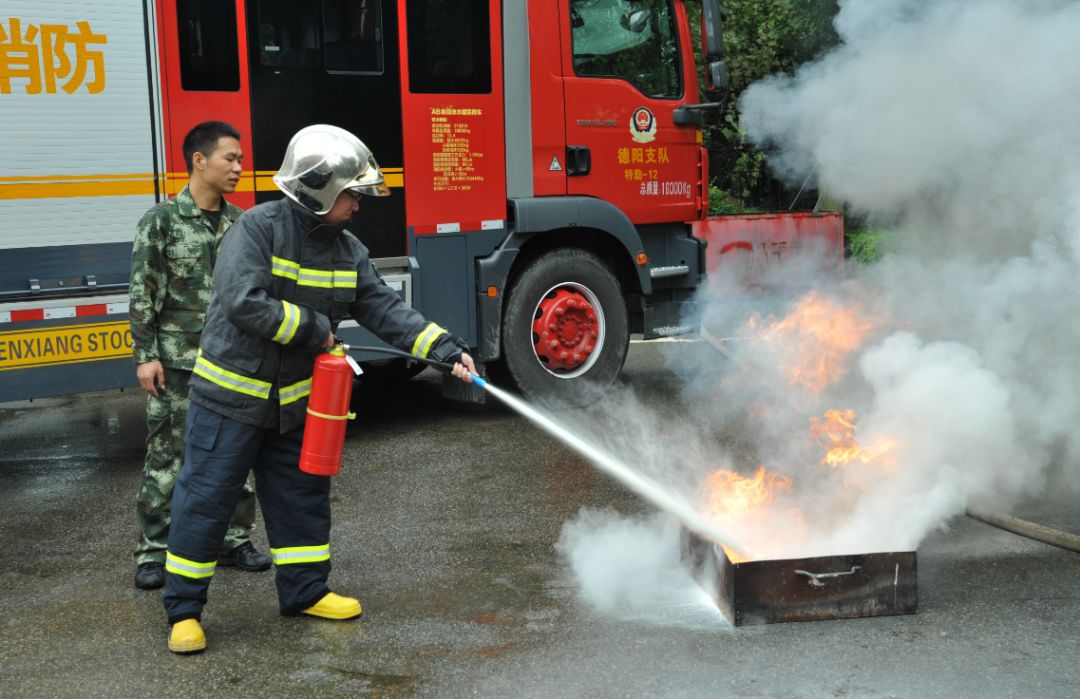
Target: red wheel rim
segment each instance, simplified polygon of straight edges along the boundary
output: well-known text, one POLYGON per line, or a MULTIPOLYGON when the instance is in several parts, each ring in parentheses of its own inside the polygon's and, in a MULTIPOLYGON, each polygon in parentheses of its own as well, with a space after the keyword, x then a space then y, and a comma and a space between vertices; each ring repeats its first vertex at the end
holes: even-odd
POLYGON ((587 289, 578 290, 576 285, 563 285, 550 290, 540 301, 534 316, 533 328, 534 349, 539 360, 553 373, 578 375, 595 361, 595 353, 602 342, 603 332, 603 320, 586 294, 595 298, 587 289))

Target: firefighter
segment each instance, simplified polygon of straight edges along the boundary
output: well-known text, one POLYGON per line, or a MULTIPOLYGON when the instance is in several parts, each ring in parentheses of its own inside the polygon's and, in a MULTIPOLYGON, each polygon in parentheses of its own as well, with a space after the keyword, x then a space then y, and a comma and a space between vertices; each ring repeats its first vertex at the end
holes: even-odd
POLYGON ((179 653, 197 653, 207 646, 200 619, 216 564, 215 542, 221 538, 249 471, 253 471, 274 562, 280 614, 343 620, 361 616, 360 600, 331 593, 327 581, 330 570, 330 477, 310 475, 299 469, 301 442, 314 361, 319 352, 333 345, 336 325, 348 315, 387 342, 419 356, 453 363, 453 376, 468 382, 476 369, 463 341, 422 317, 383 282, 372 265, 366 248, 345 228, 363 196, 388 196, 383 176, 369 149, 355 135, 334 126, 316 125, 300 130, 288 145, 283 164, 273 180, 287 197, 259 205, 242 215, 221 245, 215 271, 215 287, 192 376, 184 466, 174 496, 174 516, 167 555, 164 603, 170 626, 169 650, 179 653))
MULTIPOLYGON (((243 211, 223 198, 234 191, 241 175, 242 150, 237 129, 223 122, 211 121, 197 125, 185 137, 182 147, 190 181, 177 195, 148 211, 139 223, 133 247, 130 293, 130 320, 137 377, 147 396, 148 439, 142 479, 136 500, 136 518, 141 532, 134 553, 136 566, 135 587, 154 590, 164 585, 164 569, 173 489, 183 462, 183 431, 188 405, 188 384, 195 361, 199 335, 211 295, 212 267, 216 249, 224 234, 243 211)), ((246 483, 222 543, 219 562, 251 571, 263 571, 270 567, 270 557, 255 550, 249 539, 255 517, 255 491, 246 483)))

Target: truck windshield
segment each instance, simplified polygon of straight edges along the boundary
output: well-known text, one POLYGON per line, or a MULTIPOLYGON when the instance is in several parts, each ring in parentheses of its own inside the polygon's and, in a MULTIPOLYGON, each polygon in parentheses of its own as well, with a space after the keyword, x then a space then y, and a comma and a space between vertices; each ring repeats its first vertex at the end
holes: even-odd
POLYGON ((574 0, 571 4, 571 19, 574 69, 578 76, 589 77, 619 78, 628 81, 648 96, 659 98, 676 98, 682 96, 682 87, 677 34, 671 0, 574 0))

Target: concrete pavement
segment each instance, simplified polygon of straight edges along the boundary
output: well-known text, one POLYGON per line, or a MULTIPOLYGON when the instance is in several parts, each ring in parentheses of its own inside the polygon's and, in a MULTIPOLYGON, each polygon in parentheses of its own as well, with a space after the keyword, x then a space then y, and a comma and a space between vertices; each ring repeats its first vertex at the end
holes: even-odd
MULTIPOLYGON (((676 573, 652 600, 605 613, 587 603, 555 546, 564 525, 584 507, 611 508, 629 517, 646 515, 648 506, 502 406, 464 407, 441 400, 437 379, 430 372, 392 392, 369 392, 358 401, 360 417, 350 429, 343 472, 334 482, 333 588, 361 596, 366 616, 356 623, 278 617, 272 575, 225 569, 216 574, 204 622, 211 647, 199 657, 177 657, 168 652, 160 594, 132 588, 133 503, 144 449, 143 399, 133 392, 100 394, 0 405, 0 685, 5 696, 118 696, 227 694, 231 696, 820 697, 1080 697, 1080 555, 1030 541, 963 517, 919 548, 920 611, 914 616, 733 628, 676 573)), ((624 380, 665 400, 671 380, 656 345, 633 345, 624 380)), ((1080 534, 1075 494, 1034 500, 1026 511, 1080 534)), ((267 548, 260 528, 257 545, 267 548)))

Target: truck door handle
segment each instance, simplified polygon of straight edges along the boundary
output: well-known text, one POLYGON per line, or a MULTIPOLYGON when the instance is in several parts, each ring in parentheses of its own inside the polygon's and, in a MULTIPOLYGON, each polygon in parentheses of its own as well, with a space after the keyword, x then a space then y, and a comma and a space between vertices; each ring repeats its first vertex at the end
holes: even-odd
POLYGON ((567 176, 581 176, 588 175, 591 170, 591 154, 588 146, 567 146, 566 150, 567 176))

